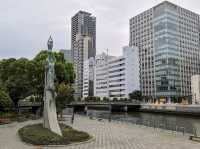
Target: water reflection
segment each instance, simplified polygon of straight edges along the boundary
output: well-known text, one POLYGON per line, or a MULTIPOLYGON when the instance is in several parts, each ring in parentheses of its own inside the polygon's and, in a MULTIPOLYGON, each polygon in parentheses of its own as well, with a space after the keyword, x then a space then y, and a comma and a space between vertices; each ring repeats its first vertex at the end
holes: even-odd
POLYGON ((194 133, 194 128, 198 127, 199 129, 200 127, 200 117, 184 116, 168 114, 148 113, 141 112, 123 113, 113 113, 111 114, 105 111, 99 110, 88 110, 87 113, 88 116, 91 116, 101 118, 109 119, 111 115, 111 119, 114 120, 126 122, 128 122, 140 125, 144 125, 150 127, 166 129, 175 131, 186 132, 192 134, 194 133))
POLYGON ((136 112, 132 112, 134 113, 123 114, 125 113, 113 113, 112 115, 112 119, 116 120, 127 121, 132 123, 136 123, 152 127, 159 127, 164 129, 182 131, 185 129, 185 132, 194 134, 193 133, 194 129, 194 126, 200 126, 200 118, 198 117, 181 116, 164 114, 150 113, 136 112))

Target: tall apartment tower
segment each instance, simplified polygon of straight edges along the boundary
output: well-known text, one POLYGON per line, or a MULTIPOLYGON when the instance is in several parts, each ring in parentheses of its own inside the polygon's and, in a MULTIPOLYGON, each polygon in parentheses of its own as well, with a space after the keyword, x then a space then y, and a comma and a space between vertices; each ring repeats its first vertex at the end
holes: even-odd
POLYGON ((88 60, 89 56, 89 52, 92 46, 92 40, 89 36, 83 35, 78 34, 76 37, 76 41, 74 43, 74 57, 73 61, 75 73, 76 74, 75 83, 75 96, 76 98, 81 97, 82 97, 83 89, 83 71, 84 61, 88 60))
POLYGON ((144 96, 159 97, 166 97, 170 100, 171 97, 176 96, 191 96, 191 76, 195 74, 199 74, 200 70, 200 16, 195 13, 178 6, 167 1, 164 1, 156 6, 130 19, 130 37, 129 45, 139 47, 140 78, 140 87, 142 92, 144 96))
POLYGON ((84 60, 86 60, 91 57, 95 57, 96 53, 96 17, 91 16, 91 13, 89 13, 84 11, 80 11, 74 15, 71 20, 71 40, 72 58, 75 70, 76 77, 75 82, 75 97, 82 97, 83 89, 83 83, 82 85, 83 79, 83 70, 84 60))
POLYGON ((91 13, 89 13, 84 11, 80 11, 74 15, 71 20, 71 42, 72 56, 73 58, 74 52, 74 43, 76 40, 76 36, 77 34, 81 35, 85 35, 89 36, 92 40, 92 46, 89 52, 89 57, 94 57, 96 54, 96 17, 92 16, 91 13))

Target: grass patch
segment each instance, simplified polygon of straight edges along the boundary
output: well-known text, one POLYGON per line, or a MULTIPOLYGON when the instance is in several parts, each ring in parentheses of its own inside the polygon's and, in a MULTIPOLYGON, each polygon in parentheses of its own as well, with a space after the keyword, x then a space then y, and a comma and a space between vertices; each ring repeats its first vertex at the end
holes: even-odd
POLYGON ((88 140, 91 138, 89 134, 88 133, 76 130, 69 126, 62 124, 60 124, 63 136, 60 136, 55 133, 52 132, 48 129, 44 128, 42 124, 35 124, 33 125, 28 125, 22 128, 18 131, 19 137, 20 135, 21 140, 27 143, 35 145, 67 145, 71 143, 87 141, 88 140))

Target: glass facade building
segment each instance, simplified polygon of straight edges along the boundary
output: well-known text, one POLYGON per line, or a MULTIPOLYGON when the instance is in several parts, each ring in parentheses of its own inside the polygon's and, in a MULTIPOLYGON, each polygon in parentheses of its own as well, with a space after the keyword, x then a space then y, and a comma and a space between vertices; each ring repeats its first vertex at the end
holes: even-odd
POLYGON ((178 15, 176 6, 172 4, 168 3, 164 3, 154 8, 153 26, 154 40, 154 51, 155 61, 154 65, 155 69, 155 73, 156 95, 159 96, 175 96, 180 95, 180 69, 179 71, 180 64, 179 66, 180 58, 179 39, 178 22, 178 15))
POLYGON ((158 5, 130 19, 130 46, 139 46, 140 68, 140 87, 142 92, 144 96, 158 97, 165 96, 163 97, 184 96, 191 96, 191 76, 195 74, 199 74, 200 62, 199 54, 200 52, 200 19, 199 15, 195 13, 171 3, 166 0, 158 5))

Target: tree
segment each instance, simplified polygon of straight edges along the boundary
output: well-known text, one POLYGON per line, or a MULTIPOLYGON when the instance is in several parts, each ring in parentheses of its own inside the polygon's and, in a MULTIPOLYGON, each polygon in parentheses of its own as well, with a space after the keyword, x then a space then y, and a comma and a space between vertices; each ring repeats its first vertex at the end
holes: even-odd
POLYGON ((0 79, 3 84, 8 78, 11 73, 12 75, 12 70, 10 68, 11 64, 17 60, 13 58, 9 58, 11 59, 4 59, 0 61, 0 73, 1 71, 0 75, 0 79))
POLYGON ((29 81, 31 87, 29 88, 30 90, 30 95, 34 95, 34 97, 35 97, 37 101, 42 101, 42 99, 44 91, 44 82, 45 72, 44 74, 45 68, 45 62, 38 61, 34 60, 32 60, 28 62, 29 67, 28 68, 28 75, 27 73, 29 81))
POLYGON ((62 110, 65 108, 66 104, 68 104, 74 100, 73 97, 74 90, 73 89, 69 84, 65 84, 64 82, 60 84, 57 87, 57 92, 56 103, 57 111, 59 114, 60 112, 62 117, 62 110))
MULTIPOLYGON (((19 99, 24 99, 25 97, 34 95, 35 98, 36 96, 37 101, 42 101, 43 96, 44 92, 45 67, 45 66, 47 62, 48 55, 48 51, 41 51, 33 60, 29 60, 24 58, 16 59, 11 58, 9 59, 5 59, 0 61, 0 82, 7 92, 12 100, 16 108, 17 108, 18 104, 19 99)), ((55 73, 56 77, 55 84, 58 85, 62 83, 69 85, 72 89, 72 83, 74 82, 75 76, 73 65, 70 63, 66 63, 64 57, 63 53, 57 52, 53 52, 53 53, 55 60, 55 73)))
POLYGON ((9 96, 5 91, 0 89, 0 111, 7 111, 11 109, 13 104, 12 101, 9 96))
POLYGON ((179 99, 178 101, 179 97, 178 96, 174 96, 172 97, 171 98, 171 102, 176 103, 178 103, 179 99))
POLYGON ((103 97, 103 101, 106 102, 110 101, 108 97, 103 97))
MULTIPOLYGON (((53 52, 53 53, 55 60, 55 73, 56 77, 55 84, 59 85, 60 84, 64 82, 65 84, 69 84, 71 86, 73 82, 74 84, 75 75, 73 67, 74 66, 70 63, 66 63, 64 57, 63 53, 59 52, 53 52)), ((39 97, 41 97, 43 96, 44 82, 44 70, 48 56, 48 52, 46 51, 41 51, 33 60, 36 64, 36 69, 37 73, 35 77, 37 77, 34 79, 38 82, 32 83, 36 85, 36 93, 34 94, 38 94, 39 97)))
POLYGON ((118 98, 114 97, 113 100, 113 102, 117 102, 118 100, 118 98))
POLYGON ((1 68, 1 70, 7 74, 7 77, 1 77, 2 81, 3 79, 3 84, 4 84, 8 92, 8 93, 12 100, 16 108, 18 106, 18 102, 19 100, 24 98, 29 94, 30 88, 29 80, 27 74, 27 70, 28 66, 27 64, 28 60, 24 58, 20 58, 22 59, 14 60, 11 63, 8 59, 9 63, 8 67, 3 70, 1 68))
POLYGON ((129 98, 132 99, 139 100, 137 101, 142 101, 142 92, 138 90, 137 90, 133 91, 133 92, 129 94, 129 98))

